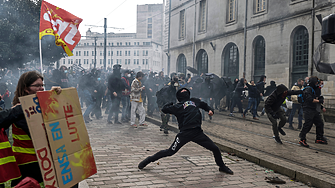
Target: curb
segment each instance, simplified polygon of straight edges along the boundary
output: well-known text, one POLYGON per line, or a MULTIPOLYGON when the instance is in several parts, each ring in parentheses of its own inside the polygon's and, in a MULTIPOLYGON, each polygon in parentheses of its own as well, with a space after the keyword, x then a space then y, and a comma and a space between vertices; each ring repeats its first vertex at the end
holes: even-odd
MULTIPOLYGON (((323 188, 335 188, 335 182, 330 180, 334 180, 333 176, 301 166, 286 160, 280 159, 264 153, 229 142, 212 136, 208 135, 219 148, 221 150, 229 153, 233 153, 237 156, 254 163, 261 166, 274 170, 274 171, 290 177, 295 180, 297 180, 306 184, 309 186, 313 186, 323 188), (313 176, 309 175, 313 173, 313 176)), ((146 121, 147 121, 159 126, 162 122, 152 117, 146 117, 146 121)), ((169 130, 178 133, 179 131, 178 126, 168 125, 169 130)))

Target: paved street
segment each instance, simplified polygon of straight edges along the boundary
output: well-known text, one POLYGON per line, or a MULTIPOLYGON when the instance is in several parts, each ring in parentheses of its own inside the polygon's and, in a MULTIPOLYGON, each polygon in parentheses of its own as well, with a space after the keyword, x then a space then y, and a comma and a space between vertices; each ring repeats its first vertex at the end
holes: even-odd
POLYGON ((175 133, 171 131, 169 135, 165 135, 160 131, 158 126, 148 122, 148 127, 132 128, 129 124, 115 125, 106 123, 106 114, 102 120, 95 120, 87 125, 87 127, 96 161, 98 169, 98 173, 86 180, 89 187, 232 187, 302 187, 309 187, 301 182, 293 181, 288 177, 271 171, 254 163, 245 160, 236 156, 223 152, 223 158, 228 167, 234 171, 235 175, 229 175, 218 171, 212 153, 193 143, 186 144, 178 153, 171 157, 164 158, 154 163, 149 164, 146 168, 140 170, 136 167, 140 161, 160 150, 168 148, 174 139, 175 133), (267 183, 265 179, 267 176, 271 177, 276 176, 285 181, 287 184, 278 185, 267 183))

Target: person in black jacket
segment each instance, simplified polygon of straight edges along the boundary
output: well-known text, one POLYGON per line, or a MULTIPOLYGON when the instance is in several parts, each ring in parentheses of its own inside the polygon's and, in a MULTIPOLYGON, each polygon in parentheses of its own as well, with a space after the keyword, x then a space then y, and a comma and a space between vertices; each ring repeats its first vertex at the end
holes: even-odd
POLYGON ((120 105, 121 100, 122 92, 125 88, 125 87, 121 79, 121 75, 120 68, 121 70, 121 65, 118 64, 113 66, 113 71, 112 75, 108 78, 108 90, 109 88, 112 104, 112 108, 109 112, 108 118, 107 122, 111 124, 113 123, 111 119, 114 114, 114 124, 122 124, 122 123, 118 121, 118 117, 120 105))
POLYGON ((306 135, 311 129, 314 123, 316 126, 316 138, 315 143, 323 144, 327 144, 327 141, 325 137, 324 139, 324 125, 323 121, 321 117, 321 110, 326 110, 319 104, 323 104, 324 100, 323 96, 320 96, 321 92, 318 87, 319 81, 317 77, 313 76, 312 75, 309 79, 309 83, 306 87, 303 92, 303 97, 304 101, 302 105, 303 106, 303 110, 305 122, 303 126, 299 135, 300 139, 299 143, 300 145, 305 147, 309 147, 309 146, 306 142, 306 135))
POLYGON ((164 129, 164 133, 167 134, 168 134, 168 123, 170 118, 170 114, 162 113, 162 109, 165 104, 169 103, 173 102, 172 103, 176 102, 176 92, 179 86, 178 79, 177 77, 173 77, 171 80, 171 82, 156 93, 157 99, 157 104, 161 112, 162 125, 160 126, 160 130, 163 131, 164 129))
POLYGON ((230 174, 234 174, 224 163, 222 159, 221 153, 219 149, 209 137, 204 134, 201 128, 202 119, 201 114, 199 108, 206 110, 211 117, 214 113, 214 110, 204 102, 199 99, 195 98, 190 98, 190 92, 187 88, 182 88, 177 91, 176 96, 179 102, 178 104, 168 103, 163 107, 162 112, 170 114, 174 114, 177 118, 178 122, 178 126, 180 131, 176 136, 174 141, 168 150, 162 150, 153 155, 148 157, 138 164, 138 168, 142 169, 150 163, 158 160, 161 158, 174 155, 180 148, 186 144, 191 141, 196 143, 213 152, 216 164, 219 166, 219 171, 221 171, 230 174))
POLYGON ((243 99, 243 94, 242 92, 248 87, 244 85, 248 82, 247 81, 245 78, 241 78, 236 87, 233 93, 232 100, 232 104, 230 109, 230 113, 229 116, 234 116, 233 112, 235 104, 237 105, 239 109, 239 113, 241 113, 243 115, 242 103, 243 99))
POLYGON ((286 96, 302 94, 302 90, 297 90, 293 91, 289 90, 288 89, 285 85, 281 84, 279 85, 278 85, 275 91, 266 99, 265 104, 265 110, 269 119, 272 124, 273 134, 274 132, 274 138, 277 143, 282 144, 282 140, 281 142, 278 131, 279 132, 283 135, 287 135, 286 134, 282 129, 282 128, 286 123, 286 117, 284 116, 285 112, 280 108, 282 104, 285 100, 286 96), (277 127, 277 119, 280 119, 279 125, 277 127))
POLYGON ((250 108, 253 107, 252 109, 253 115, 253 119, 258 120, 257 116, 256 118, 257 108, 257 99, 260 95, 260 93, 257 88, 253 81, 251 81, 250 84, 246 83, 246 85, 248 88, 248 96, 249 94, 248 102, 248 106, 245 110, 242 115, 243 118, 245 118, 245 115, 250 108))

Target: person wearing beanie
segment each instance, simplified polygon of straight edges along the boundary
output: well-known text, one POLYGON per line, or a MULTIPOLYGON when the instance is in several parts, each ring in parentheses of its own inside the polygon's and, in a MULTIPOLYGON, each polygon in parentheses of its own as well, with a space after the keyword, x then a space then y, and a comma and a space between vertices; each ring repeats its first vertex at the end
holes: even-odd
POLYGON ((303 95, 304 101, 302 104, 304 116, 305 123, 304 123, 300 133, 299 135, 300 139, 299 143, 300 145, 305 147, 309 147, 309 146, 306 142, 306 135, 311 129, 314 123, 316 126, 316 138, 315 143, 322 144, 327 144, 327 140, 324 136, 324 125, 323 121, 321 117, 321 110, 325 110, 322 106, 324 100, 323 96, 320 96, 321 92, 319 92, 319 81, 317 77, 313 76, 312 75, 309 79, 309 83, 308 84, 303 91, 303 95))
POLYGON ((233 171, 228 168, 223 162, 220 150, 208 136, 206 136, 201 128, 202 116, 199 109, 203 109, 208 112, 208 115, 213 116, 214 110, 204 102, 197 98, 190 98, 190 92, 187 88, 182 88, 177 91, 176 96, 179 102, 178 104, 169 103, 163 106, 162 112, 168 114, 172 114, 176 116, 178 121, 178 125, 180 132, 176 136, 174 141, 170 147, 166 150, 162 150, 153 155, 148 157, 138 164, 138 168, 142 169, 148 165, 149 163, 154 162, 164 157, 171 156, 175 154, 180 148, 186 144, 191 141, 196 143, 213 152, 216 164, 219 166, 219 171, 224 172, 229 174, 233 174, 233 171))
POLYGON ((282 128, 286 123, 286 117, 284 116, 285 112, 280 108, 282 104, 285 100, 287 96, 294 95, 302 94, 302 90, 298 90, 294 91, 288 90, 288 89, 285 85, 281 84, 277 86, 277 87, 266 100, 265 103, 265 110, 267 114, 268 118, 272 124, 272 128, 274 136, 275 141, 280 144, 282 144, 282 142, 279 136, 280 132, 283 136, 287 134, 282 130, 282 128), (280 119, 279 125, 277 127, 277 119, 280 119))

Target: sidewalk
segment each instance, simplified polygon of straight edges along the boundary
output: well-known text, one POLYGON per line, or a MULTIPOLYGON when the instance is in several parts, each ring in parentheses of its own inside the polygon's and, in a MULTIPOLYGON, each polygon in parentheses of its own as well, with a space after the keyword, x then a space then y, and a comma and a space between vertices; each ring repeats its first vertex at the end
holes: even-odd
POLYGON ((301 182, 293 181, 287 176, 273 172, 268 169, 234 155, 222 152, 224 162, 234 171, 235 175, 229 175, 218 171, 212 153, 193 143, 187 144, 177 153, 173 156, 162 159, 149 165, 141 171, 136 167, 140 161, 162 149, 167 149, 172 143, 176 134, 172 131, 167 135, 160 131, 158 126, 149 122, 147 127, 133 128, 128 124, 116 125, 107 123, 106 115, 102 120, 96 120, 86 125, 88 130, 96 162, 98 169, 98 173, 86 180, 89 187, 105 188, 116 187, 228 187, 232 188, 247 187, 275 187, 277 186, 266 182, 265 177, 278 177, 287 183, 278 186, 283 187, 309 187, 301 182))
MULTIPOLYGON (((287 135, 281 137, 284 144, 282 145, 275 143, 272 137, 272 126, 266 116, 261 116, 259 120, 252 120, 252 116, 248 116, 244 120, 239 113, 235 113, 235 117, 228 117, 228 112, 217 112, 213 117, 212 122, 204 121, 202 127, 204 130, 223 151, 234 153, 241 158, 246 159, 262 166, 276 171, 295 179, 317 187, 326 187, 333 188, 335 185, 335 141, 334 137, 335 133, 334 124, 327 123, 325 127, 325 135, 329 135, 328 137, 329 145, 314 144, 315 136, 315 128, 313 128, 307 136, 307 141, 310 145, 310 149, 298 146, 299 136, 298 138, 299 131, 283 128, 287 135)), ((148 120, 160 125, 160 117, 148 118, 148 120)), ((177 124, 169 122, 170 128, 176 130, 177 124)))

